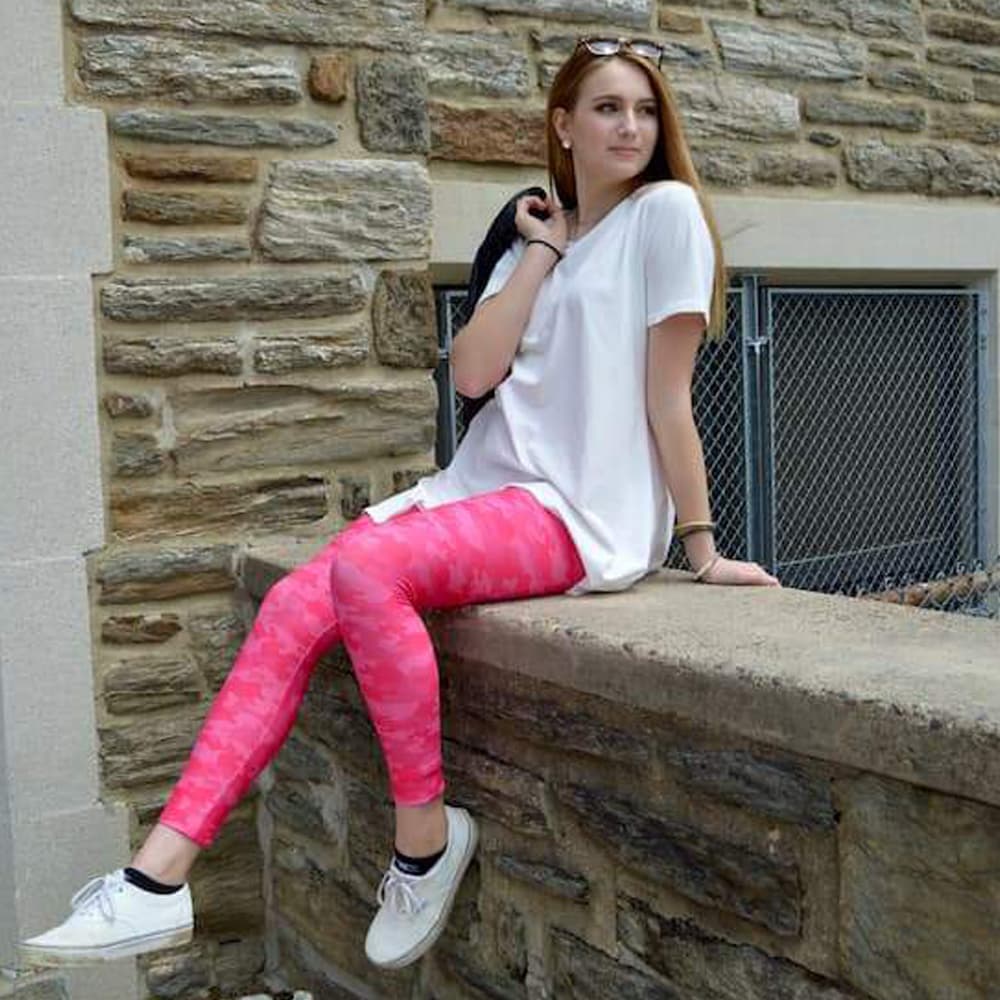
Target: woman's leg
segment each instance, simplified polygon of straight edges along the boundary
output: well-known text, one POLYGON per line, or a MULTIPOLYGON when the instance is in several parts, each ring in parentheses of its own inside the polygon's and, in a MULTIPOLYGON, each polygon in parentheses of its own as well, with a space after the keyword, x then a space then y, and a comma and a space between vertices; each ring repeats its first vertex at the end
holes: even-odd
POLYGON ((565 592, 584 575, 584 567, 563 521, 527 491, 511 487, 425 510, 414 508, 344 542, 331 564, 331 592, 336 618, 384 753, 397 812, 396 848, 405 855, 420 856, 439 850, 444 838, 443 787, 437 665, 433 647, 419 611, 565 592))

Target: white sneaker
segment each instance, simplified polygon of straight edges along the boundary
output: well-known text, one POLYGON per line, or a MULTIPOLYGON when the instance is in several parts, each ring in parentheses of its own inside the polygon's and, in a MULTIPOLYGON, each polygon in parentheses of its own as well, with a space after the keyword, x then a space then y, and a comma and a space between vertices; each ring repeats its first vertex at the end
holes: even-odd
POLYGON ((366 955, 373 964, 385 968, 395 969, 408 965, 429 950, 443 931, 463 876, 475 852, 478 838, 476 824, 464 809, 445 806, 448 829, 448 843, 444 854, 424 876, 413 876, 402 873, 391 864, 378 889, 377 898, 380 908, 369 929, 365 944, 366 955))
POLYGON ((122 869, 89 881, 71 900, 73 912, 61 925, 18 945, 19 958, 28 965, 53 966, 72 965, 123 958, 187 943, 192 937, 193 919, 191 895, 187 884, 175 893, 161 895, 145 891, 126 881, 122 869))

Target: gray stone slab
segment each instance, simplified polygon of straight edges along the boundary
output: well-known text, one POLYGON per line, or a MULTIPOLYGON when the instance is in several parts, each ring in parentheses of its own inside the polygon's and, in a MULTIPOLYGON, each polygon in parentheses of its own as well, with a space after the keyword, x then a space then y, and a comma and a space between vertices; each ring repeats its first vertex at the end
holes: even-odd
POLYGON ((188 114, 154 110, 131 110, 112 114, 109 118, 110 130, 119 135, 149 142, 217 145, 229 147, 316 147, 330 145, 339 137, 339 126, 314 121, 213 114, 188 114))
POLYGON ((608 25, 626 25, 639 28, 648 28, 651 15, 650 0, 453 0, 454 6, 475 8, 486 11, 526 15, 556 20, 587 21, 608 25))

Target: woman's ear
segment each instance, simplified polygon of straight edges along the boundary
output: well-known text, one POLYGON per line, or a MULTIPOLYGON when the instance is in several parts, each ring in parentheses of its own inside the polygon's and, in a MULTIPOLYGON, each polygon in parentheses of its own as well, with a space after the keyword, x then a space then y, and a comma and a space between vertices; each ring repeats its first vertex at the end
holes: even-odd
POLYGON ((551 117, 553 127, 555 131, 560 144, 562 144, 569 139, 568 126, 568 113, 565 108, 557 107, 553 109, 551 117))

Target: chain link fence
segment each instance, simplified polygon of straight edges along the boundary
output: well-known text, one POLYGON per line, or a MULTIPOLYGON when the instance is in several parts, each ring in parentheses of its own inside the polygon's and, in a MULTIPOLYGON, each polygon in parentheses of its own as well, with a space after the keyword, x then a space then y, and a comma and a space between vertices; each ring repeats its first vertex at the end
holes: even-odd
MULTIPOLYGON (((728 289, 726 338, 701 347, 692 390, 694 413, 703 443, 719 549, 734 558, 757 560, 793 588, 851 595, 995 618, 1000 617, 1000 561, 991 545, 990 516, 995 522, 998 484, 986 477, 986 344, 979 294, 965 289, 772 287, 751 276, 728 289)), ((448 361, 451 339, 465 320, 465 290, 453 287, 438 292, 440 342, 438 464, 446 465, 465 432, 464 416, 452 384, 448 361)), ((674 543, 666 565, 685 567, 681 545, 674 543)))

